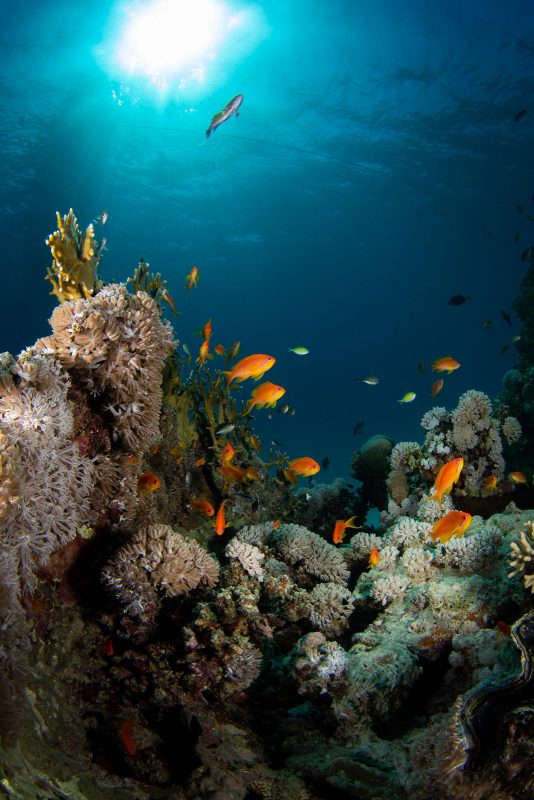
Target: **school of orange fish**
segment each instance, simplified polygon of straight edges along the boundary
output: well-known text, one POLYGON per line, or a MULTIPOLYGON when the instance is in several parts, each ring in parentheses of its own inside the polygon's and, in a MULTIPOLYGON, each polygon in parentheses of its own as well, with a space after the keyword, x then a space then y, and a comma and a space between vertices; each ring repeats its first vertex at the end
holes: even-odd
MULTIPOLYGON (((233 381, 240 383, 248 379, 259 380, 274 366, 276 359, 268 354, 254 354, 243 358, 227 371, 223 371, 229 387, 233 381)), ((454 509, 435 522, 431 532, 432 541, 448 542, 453 536, 462 537, 472 523, 472 514, 454 509)), ((434 492, 426 501, 437 500, 441 511, 443 496, 449 494, 458 481, 464 465, 463 457, 453 459, 442 466, 434 480, 434 492)), ((226 481, 247 482, 261 479, 256 469, 239 467, 231 463, 235 453, 232 443, 226 442, 219 456, 220 465, 216 468, 226 481)), ((266 380, 252 391, 243 415, 250 413, 252 409, 274 408, 278 400, 285 395, 285 388, 266 380)), ((295 486, 298 476, 311 477, 320 471, 320 463, 308 456, 303 456, 288 461, 283 473, 288 482, 295 486)), ((222 535, 228 526, 225 514, 227 499, 222 501, 217 512, 208 500, 201 498, 193 498, 190 506, 197 512, 214 518, 215 534, 222 535)), ((213 330, 210 318, 201 331, 203 339, 196 362, 202 365, 214 358, 209 349, 213 330)), ((347 528, 358 528, 355 515, 346 520, 336 520, 333 531, 332 540, 334 544, 342 544, 347 528)), ((138 479, 138 492, 148 494, 160 488, 161 480, 151 473, 144 473, 138 479)), ((462 365, 449 355, 437 359, 431 366, 432 371, 450 374, 462 365)), ((226 355, 229 362, 239 354, 240 342, 236 340, 228 352, 222 344, 218 344, 213 348, 216 355, 226 355)), ((188 291, 197 287, 200 276, 198 266, 193 266, 190 273, 185 276, 185 286, 188 291)), ((485 478, 484 489, 488 495, 497 489, 497 477, 492 475, 485 478)), ((508 477, 513 483, 529 485, 525 475, 518 471, 508 473, 508 477)), ((370 552, 369 567, 375 566, 382 560, 378 550, 375 546, 370 552)), ((444 387, 443 377, 432 383, 431 398, 435 397, 444 387)), ((373 374, 356 379, 369 385, 377 385, 380 379, 373 374)), ((408 392, 397 402, 402 403, 412 402, 416 396, 415 392, 408 392)), ((298 355, 306 355, 309 351, 304 346, 287 349, 298 355)), ((199 467, 205 465, 205 458, 199 458, 195 465, 199 467)), ((279 528, 280 520, 273 522, 273 529, 279 528)), ((424 363, 420 362, 420 371, 424 371, 424 363)), ((189 352, 184 344, 184 351, 189 352)))

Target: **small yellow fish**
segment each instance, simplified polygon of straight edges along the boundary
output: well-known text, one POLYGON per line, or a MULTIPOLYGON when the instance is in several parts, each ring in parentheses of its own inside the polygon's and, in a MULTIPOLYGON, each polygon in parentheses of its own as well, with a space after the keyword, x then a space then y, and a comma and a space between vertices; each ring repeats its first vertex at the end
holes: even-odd
POLYGON ((491 475, 485 478, 483 486, 484 490, 488 492, 488 493, 492 492, 496 490, 497 482, 497 476, 491 475))
POLYGON ((301 346, 296 346, 298 347, 288 348, 288 352, 293 352, 294 354, 301 355, 305 355, 309 354, 309 350, 305 347, 301 346))
POLYGON ((194 287, 196 287, 200 276, 199 274, 199 270, 197 266, 193 266, 192 271, 185 276, 186 288, 189 290, 194 287))
POLYGON ((409 403, 413 401, 416 397, 416 393, 412 391, 411 392, 407 392, 398 402, 402 404, 403 403, 409 403))

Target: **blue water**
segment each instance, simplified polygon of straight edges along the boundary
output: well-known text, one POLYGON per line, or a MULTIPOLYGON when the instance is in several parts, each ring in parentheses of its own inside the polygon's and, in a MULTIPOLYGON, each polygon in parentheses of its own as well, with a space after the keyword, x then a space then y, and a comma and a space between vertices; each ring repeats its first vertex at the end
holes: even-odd
POLYGON ((181 315, 176 324, 178 338, 197 348, 194 330, 212 317, 215 343, 242 340, 242 354, 265 351, 279 360, 268 377, 287 388, 286 400, 298 410, 293 418, 257 412, 257 426, 264 440, 278 438, 290 456, 330 457, 330 476, 349 476, 351 452, 373 434, 384 433, 395 439, 421 439, 420 417, 430 406, 431 373, 419 375, 418 363, 451 354, 462 363, 435 402, 453 407, 462 392, 472 387, 497 396, 504 372, 515 363, 514 348, 499 352, 517 330, 501 320, 500 309, 509 310, 524 270, 518 255, 533 240, 534 184, 532 145, 534 126, 534 16, 531 2, 391 0, 300 0, 226 5, 256 12, 259 26, 254 41, 219 47, 204 85, 181 92, 178 82, 159 95, 141 76, 128 76, 113 65, 112 51, 120 34, 121 14, 119 3, 77 4, 51 1, 11 4, 0 29, 1 153, 0 216, 3 270, 1 349, 17 352, 45 333, 54 302, 43 279, 50 257, 44 238, 56 228, 55 211, 73 209, 84 226, 105 207, 110 216, 103 232, 109 243, 100 267, 104 280, 126 280, 142 256, 165 277, 181 315), (241 115, 226 122, 207 140, 203 134, 213 116, 237 93, 245 94, 241 115), (198 289, 185 293, 182 279, 195 263, 202 274, 198 289), (357 383, 354 377, 370 372, 381 377, 377 387, 357 383), (473 297, 461 307, 449 307, 447 299, 458 292, 473 297), (294 356, 286 348, 301 344, 311 349, 307 357, 294 356), (396 402, 409 389, 418 395, 409 406, 396 402), (366 420, 362 437, 351 435, 357 420, 366 420))

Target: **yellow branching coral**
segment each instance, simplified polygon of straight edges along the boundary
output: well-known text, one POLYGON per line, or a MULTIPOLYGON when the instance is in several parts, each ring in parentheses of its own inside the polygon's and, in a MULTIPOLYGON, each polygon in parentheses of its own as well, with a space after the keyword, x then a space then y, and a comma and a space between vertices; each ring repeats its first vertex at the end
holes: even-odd
POLYGON ((80 229, 72 208, 68 214, 62 217, 57 211, 58 230, 51 234, 46 241, 52 252, 53 261, 47 272, 46 279, 52 283, 52 293, 61 302, 91 297, 101 285, 97 276, 97 268, 103 247, 95 240, 93 224, 89 225, 84 234, 80 229))
POLYGON ((132 282, 135 292, 143 291, 155 300, 157 306, 161 309, 161 300, 165 300, 175 316, 177 315, 175 304, 166 287, 166 282, 159 273, 154 274, 149 272, 149 263, 140 258, 136 269, 133 278, 128 278, 127 283, 132 282))

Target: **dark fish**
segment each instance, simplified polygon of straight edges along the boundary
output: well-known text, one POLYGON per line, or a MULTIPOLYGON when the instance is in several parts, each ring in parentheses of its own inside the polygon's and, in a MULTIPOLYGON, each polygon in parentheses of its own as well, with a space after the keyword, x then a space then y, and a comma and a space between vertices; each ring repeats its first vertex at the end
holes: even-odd
POLYGON ((519 214, 523 214, 524 213, 524 209, 523 205, 519 204, 518 203, 516 207, 519 214))
POLYGON ((362 433, 365 425, 365 421, 361 420, 356 423, 356 424, 353 429, 353 435, 358 435, 362 433))
POLYGON ((215 430, 216 436, 224 435, 228 434, 235 430, 235 423, 225 423, 218 426, 215 430))
POLYGON ((501 311, 501 316, 504 321, 511 326, 512 325, 512 321, 510 316, 506 311, 502 310, 501 311))
POLYGON ((290 408, 291 407, 287 404, 285 404, 278 408, 279 412, 279 413, 286 414, 289 412, 290 408))
POLYGON ((330 464, 330 461, 328 457, 325 457, 322 461, 322 465, 324 470, 326 471, 328 468, 330 464))
POLYGON ((521 261, 525 261, 534 259, 534 246, 531 245, 525 249, 521 254, 521 261))
POLYGON ((259 499, 255 499, 252 503, 251 507, 251 511, 254 513, 258 510, 259 506, 259 499))
POLYGON ((295 413, 295 408, 292 407, 288 409, 287 415, 290 416, 294 416, 296 412, 295 413))
POLYGON ((467 296, 460 294, 449 297, 448 304, 454 306, 459 306, 471 299, 470 296, 467 296))
POLYGON ((423 359, 421 359, 418 364, 418 368, 419 374, 423 374, 425 370, 425 363, 423 359))
POLYGON ((236 496, 251 502, 255 501, 254 500, 254 499, 251 495, 239 492, 238 493, 237 491, 236 496))
POLYGON ((514 117, 514 120, 517 122, 523 118, 526 114, 527 113, 527 109, 526 108, 517 112, 514 117))
POLYGON ((486 329, 491 327, 492 325, 492 320, 490 319, 485 319, 483 323, 483 327, 486 328, 486 329))
POLYGON ((271 441, 271 445, 276 446, 281 446, 281 444, 278 440, 274 439, 272 440, 271 441))
POLYGON ((520 241, 521 235, 519 231, 516 231, 514 235, 514 242, 517 243, 520 241))
POLYGON ((510 346, 507 344, 502 347, 500 352, 502 353, 506 353, 509 349, 510 346))
POLYGON ((225 106, 223 110, 216 114, 212 119, 209 127, 206 131, 206 137, 209 137, 213 131, 226 121, 233 115, 240 116, 238 111, 244 99, 242 94, 238 94, 225 106))

